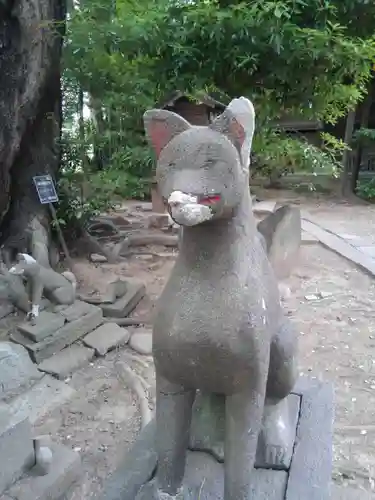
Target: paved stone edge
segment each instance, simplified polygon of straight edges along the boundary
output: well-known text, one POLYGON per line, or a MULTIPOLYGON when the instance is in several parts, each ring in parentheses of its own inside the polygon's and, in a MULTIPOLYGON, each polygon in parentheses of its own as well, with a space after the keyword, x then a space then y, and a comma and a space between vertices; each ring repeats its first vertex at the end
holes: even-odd
POLYGON ((375 278, 375 261, 342 238, 334 233, 331 232, 321 226, 307 215, 304 215, 302 219, 302 229, 317 238, 322 245, 345 258, 375 278))
POLYGON ((301 395, 300 416, 297 431, 293 457, 290 469, 285 500, 329 500, 332 470, 332 445, 334 410, 333 386, 329 383, 300 378, 293 393, 301 395))

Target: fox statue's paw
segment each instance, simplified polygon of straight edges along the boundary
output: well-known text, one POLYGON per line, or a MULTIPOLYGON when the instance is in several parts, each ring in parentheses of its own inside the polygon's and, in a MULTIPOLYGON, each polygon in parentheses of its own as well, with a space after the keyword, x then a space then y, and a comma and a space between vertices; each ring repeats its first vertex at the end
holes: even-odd
POLYGON ((262 429, 259 438, 259 442, 263 449, 263 456, 266 463, 281 468, 285 465, 285 462, 289 453, 291 431, 290 426, 289 409, 286 399, 285 399, 274 405, 267 405, 265 406, 262 429))

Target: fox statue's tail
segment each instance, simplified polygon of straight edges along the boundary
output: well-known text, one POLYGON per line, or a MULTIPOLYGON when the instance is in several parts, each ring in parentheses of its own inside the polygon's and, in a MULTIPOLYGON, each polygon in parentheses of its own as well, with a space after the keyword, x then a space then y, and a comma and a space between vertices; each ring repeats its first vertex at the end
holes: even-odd
POLYGON ((76 291, 77 285, 77 280, 75 276, 72 272, 68 271, 66 271, 62 273, 61 272, 62 276, 63 276, 71 283, 74 290, 75 291, 76 291))

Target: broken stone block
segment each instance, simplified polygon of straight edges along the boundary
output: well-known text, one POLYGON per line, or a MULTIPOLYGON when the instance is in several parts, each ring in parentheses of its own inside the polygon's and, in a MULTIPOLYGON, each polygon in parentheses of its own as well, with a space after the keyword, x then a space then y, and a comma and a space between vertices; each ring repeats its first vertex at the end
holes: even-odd
POLYGON ((129 346, 134 350, 140 354, 147 355, 152 355, 152 330, 137 330, 130 338, 129 346))
POLYGON ((18 326, 18 330, 25 335, 35 342, 39 342, 63 326, 65 322, 65 320, 63 316, 49 312, 43 311, 36 319, 34 323, 26 321, 18 326))
POLYGON ((146 291, 145 285, 143 283, 132 280, 127 280, 127 289, 125 295, 117 300, 111 304, 100 304, 104 316, 109 317, 116 318, 120 318, 128 316, 135 308, 145 295, 146 291))
POLYGON ((103 321, 103 317, 102 310, 98 307, 87 304, 84 305, 88 308, 87 313, 72 321, 68 322, 61 328, 57 330, 51 335, 39 342, 35 343, 19 332, 17 332, 11 335, 11 340, 16 343, 23 345, 29 352, 32 359, 38 363, 48 358, 75 342, 86 334, 98 327, 103 321))
POLYGON ((43 372, 49 373, 60 379, 64 379, 93 359, 95 354, 94 350, 81 346, 73 345, 64 349, 50 358, 46 359, 42 363, 38 365, 38 369, 43 372))
POLYGON ((21 417, 17 418, 7 411, 7 407, 0 407, 0 455, 1 459, 0 474, 0 494, 3 492, 17 480, 21 477, 24 472, 32 467, 35 463, 35 459, 31 425, 28 419, 21 417))
MULTIPOLYGON (((42 379, 32 386, 32 388, 13 399, 10 403, 6 405, 8 412, 16 419, 28 419, 33 426, 36 421, 51 411, 56 407, 61 405, 66 401, 74 396, 76 391, 67 384, 54 378, 49 375, 44 375, 42 379)), ((2 406, 0 406, 1 411, 2 406)))
POLYGON ((101 326, 86 336, 83 340, 84 344, 94 349, 97 355, 104 356, 109 351, 119 346, 127 344, 131 335, 128 330, 119 326, 115 323, 106 323, 101 326))
POLYGON ((264 239, 269 260, 278 279, 282 280, 289 277, 298 260, 298 257, 301 244, 301 214, 299 209, 286 205, 279 208, 274 212, 258 223, 258 230, 264 239))
POLYGON ((41 378, 42 374, 37 369, 31 360, 29 355, 25 348, 10 342, 0 342, 0 400, 7 399, 19 394, 25 388, 41 378))
POLYGON ((78 453, 62 445, 54 443, 51 447, 53 457, 50 470, 48 474, 42 476, 38 475, 32 470, 20 480, 11 487, 7 493, 13 500, 56 500, 62 498, 64 494, 77 479, 81 473, 81 458, 78 453))

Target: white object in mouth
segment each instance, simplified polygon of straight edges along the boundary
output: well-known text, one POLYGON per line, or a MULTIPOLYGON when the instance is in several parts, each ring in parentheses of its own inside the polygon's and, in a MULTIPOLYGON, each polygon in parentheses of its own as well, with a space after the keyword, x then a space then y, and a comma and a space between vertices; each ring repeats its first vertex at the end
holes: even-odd
POLYGON ((32 306, 31 313, 34 317, 38 317, 39 315, 39 305, 35 305, 33 304, 32 306))
POLYGON ((31 264, 36 263, 36 261, 31 255, 24 253, 19 254, 21 255, 27 264, 31 264))
POLYGON ((178 225, 193 226, 199 224, 212 218, 213 214, 209 206, 200 204, 197 202, 198 198, 180 191, 173 191, 168 199, 168 203, 170 207, 172 217, 178 225))

